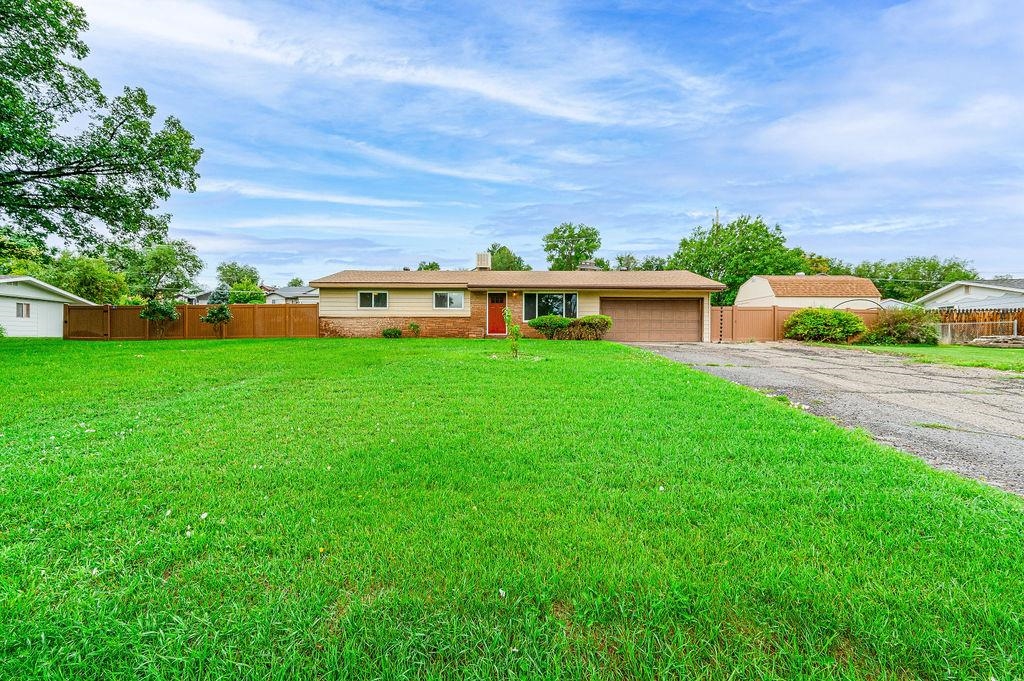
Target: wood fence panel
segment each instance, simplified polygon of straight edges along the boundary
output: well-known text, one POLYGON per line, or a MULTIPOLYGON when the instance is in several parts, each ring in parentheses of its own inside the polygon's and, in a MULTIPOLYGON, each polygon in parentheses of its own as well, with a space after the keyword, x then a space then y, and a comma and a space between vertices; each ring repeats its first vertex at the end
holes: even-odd
POLYGON ((1017 334, 1024 334, 1024 307, 1014 309, 995 309, 937 310, 941 323, 964 323, 1012 321, 1017 321, 1017 334))
MULTIPOLYGON (((784 324, 791 315, 802 308, 766 307, 728 307, 712 307, 711 341, 718 342, 774 341, 784 339, 784 324)), ((859 316, 869 325, 876 320, 880 311, 876 309, 850 310, 859 316)))
POLYGON ((319 333, 319 314, 318 305, 304 304, 285 305, 289 311, 288 324, 289 322, 288 335, 291 337, 318 337, 319 333))
POLYGON ((64 337, 68 339, 83 340, 104 340, 109 338, 109 306, 65 306, 64 337), (68 309, 73 307, 73 311, 68 309))
POLYGON ((111 339, 142 340, 147 339, 147 321, 139 317, 139 307, 111 307, 110 312, 110 335, 111 339))
POLYGON ((283 304, 271 305, 263 306, 266 308, 256 315, 254 325, 256 336, 265 338, 270 337, 286 337, 288 328, 287 319, 288 312, 286 308, 290 306, 283 304))
MULTIPOLYGON (((233 318, 224 328, 224 338, 317 337, 319 326, 319 305, 285 305, 238 304, 230 306, 233 318)), ((104 306, 64 305, 64 338, 75 340, 147 340, 155 337, 150 323, 139 317, 142 306, 104 306)), ((179 318, 167 326, 163 339, 215 339, 219 336, 212 326, 199 320, 210 309, 208 305, 178 305, 179 318)))
POLYGON ((238 304, 231 307, 233 318, 231 322, 224 327, 224 332, 225 338, 254 338, 259 337, 255 331, 255 316, 258 308, 263 306, 258 304, 238 304))
POLYGON ((185 319, 185 324, 187 328, 187 333, 185 337, 191 339, 215 339, 220 337, 212 325, 201 322, 200 318, 208 312, 209 306, 205 305, 190 305, 179 307, 179 311, 185 319))
POLYGON ((747 308, 734 306, 733 313, 734 322, 733 329, 733 341, 755 341, 774 340, 776 320, 773 308, 747 308))

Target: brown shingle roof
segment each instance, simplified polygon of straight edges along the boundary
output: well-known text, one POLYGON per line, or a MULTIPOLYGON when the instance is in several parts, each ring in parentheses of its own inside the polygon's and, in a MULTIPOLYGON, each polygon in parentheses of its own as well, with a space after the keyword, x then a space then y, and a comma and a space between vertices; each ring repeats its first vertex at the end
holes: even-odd
POLYGON ((771 276, 760 277, 768 282, 777 297, 866 297, 873 298, 880 297, 879 291, 870 279, 847 275, 771 276))
POLYGON ((345 270, 310 282, 310 286, 325 288, 350 288, 364 286, 420 288, 451 287, 465 288, 570 289, 657 289, 720 290, 726 288, 722 284, 685 270, 651 271, 505 271, 480 270, 460 271, 385 271, 345 270))

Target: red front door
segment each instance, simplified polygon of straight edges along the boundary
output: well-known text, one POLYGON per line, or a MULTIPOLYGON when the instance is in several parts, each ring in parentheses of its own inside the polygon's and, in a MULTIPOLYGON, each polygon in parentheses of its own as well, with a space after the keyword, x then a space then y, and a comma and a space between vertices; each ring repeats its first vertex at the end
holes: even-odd
POLYGON ((506 326, 504 320, 503 313, 506 306, 506 293, 488 293, 488 334, 502 335, 506 334, 506 326))

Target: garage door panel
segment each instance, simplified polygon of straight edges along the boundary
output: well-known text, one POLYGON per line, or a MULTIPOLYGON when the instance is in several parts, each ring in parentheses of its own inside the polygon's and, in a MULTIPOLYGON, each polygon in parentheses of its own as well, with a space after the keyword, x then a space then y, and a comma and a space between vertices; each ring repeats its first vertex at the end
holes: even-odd
POLYGON ((622 299, 616 298, 601 298, 600 303, 601 313, 613 318, 613 326, 607 336, 608 340, 629 341, 681 341, 700 342, 702 335, 702 300, 691 298, 622 299))

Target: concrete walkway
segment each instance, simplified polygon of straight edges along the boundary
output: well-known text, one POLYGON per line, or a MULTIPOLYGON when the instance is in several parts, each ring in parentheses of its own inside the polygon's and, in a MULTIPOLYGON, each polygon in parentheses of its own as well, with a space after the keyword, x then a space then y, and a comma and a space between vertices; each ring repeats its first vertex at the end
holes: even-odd
POLYGON ((851 349, 835 349, 784 342, 736 344, 636 344, 642 347, 705 372, 773 394, 783 394, 813 412, 849 427, 861 427, 878 440, 917 455, 935 467, 960 473, 1024 496, 1024 375, 1010 372, 909 362, 906 358, 851 349))

